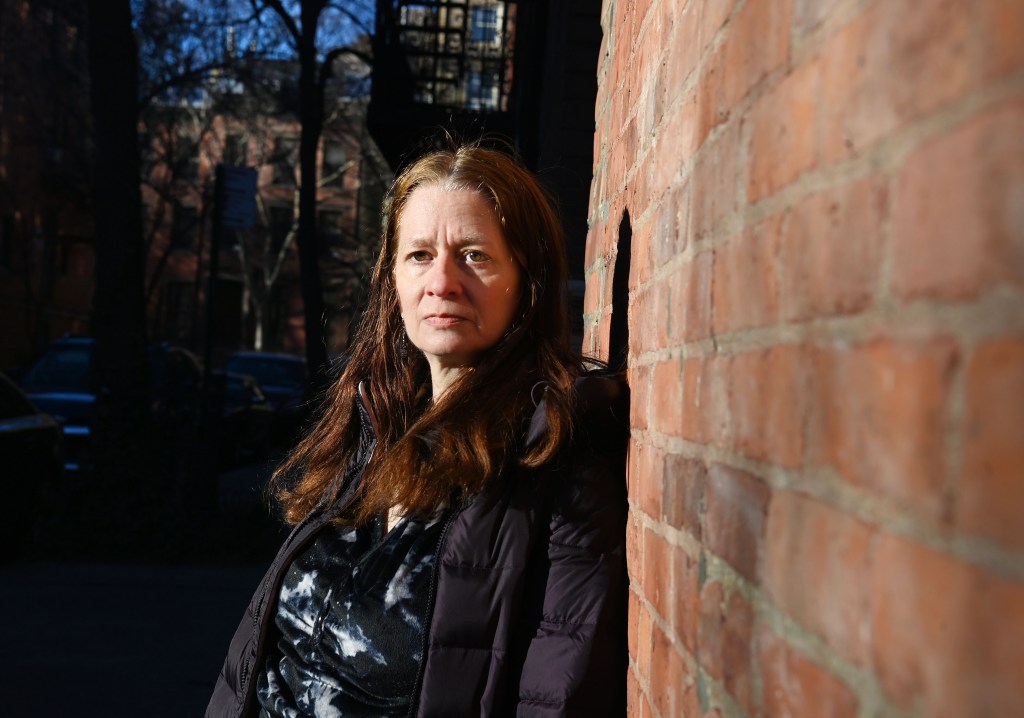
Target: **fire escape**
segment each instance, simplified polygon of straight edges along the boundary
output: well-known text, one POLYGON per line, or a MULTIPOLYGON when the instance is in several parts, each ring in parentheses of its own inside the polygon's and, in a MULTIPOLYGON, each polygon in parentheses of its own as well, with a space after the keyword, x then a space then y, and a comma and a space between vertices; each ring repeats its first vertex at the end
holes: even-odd
POLYGON ((515 136, 517 109, 513 94, 517 46, 523 46, 523 34, 517 28, 517 3, 491 0, 440 0, 433 2, 409 2, 402 0, 378 0, 377 6, 373 80, 368 122, 372 134, 392 166, 397 166, 408 153, 425 147, 445 129, 463 137, 489 132, 515 136))

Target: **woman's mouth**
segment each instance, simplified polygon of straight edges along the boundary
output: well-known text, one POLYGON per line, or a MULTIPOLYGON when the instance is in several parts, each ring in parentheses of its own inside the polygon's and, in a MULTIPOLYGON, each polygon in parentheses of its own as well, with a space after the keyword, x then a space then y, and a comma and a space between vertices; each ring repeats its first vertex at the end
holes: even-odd
POLYGON ((458 315, 448 314, 436 314, 434 315, 430 315, 425 318, 426 323, 432 327, 445 328, 453 326, 466 320, 464 318, 458 315))

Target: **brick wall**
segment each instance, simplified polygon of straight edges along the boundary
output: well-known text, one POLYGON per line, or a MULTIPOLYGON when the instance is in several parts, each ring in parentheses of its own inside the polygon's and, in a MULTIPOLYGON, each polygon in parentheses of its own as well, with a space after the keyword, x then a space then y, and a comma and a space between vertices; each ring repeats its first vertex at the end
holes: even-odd
POLYGON ((632 432, 629 474, 630 714, 637 716, 1024 716, 1024 3, 1015 0, 604 0, 588 246, 585 347, 607 356, 615 320, 627 315, 632 432), (615 271, 629 272, 628 297, 613 292, 615 271), (630 256, 615 256, 624 236, 630 256))

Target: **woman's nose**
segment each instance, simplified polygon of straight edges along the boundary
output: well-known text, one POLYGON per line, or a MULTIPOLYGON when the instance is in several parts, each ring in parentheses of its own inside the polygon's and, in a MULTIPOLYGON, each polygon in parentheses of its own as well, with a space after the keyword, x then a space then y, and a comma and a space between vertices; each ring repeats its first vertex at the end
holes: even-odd
POLYGON ((428 272, 426 290, 429 294, 437 296, 450 296, 461 292, 461 283, 458 274, 458 268, 450 257, 441 256, 434 261, 428 272))

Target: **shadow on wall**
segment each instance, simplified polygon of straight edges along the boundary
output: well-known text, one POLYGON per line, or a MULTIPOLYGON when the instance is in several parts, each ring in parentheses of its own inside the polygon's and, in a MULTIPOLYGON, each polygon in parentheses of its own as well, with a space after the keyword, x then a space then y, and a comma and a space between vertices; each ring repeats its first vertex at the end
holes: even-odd
POLYGON ((625 371, 628 363, 629 339, 628 302, 632 236, 631 223, 628 210, 623 213, 619 228, 616 255, 612 279, 612 312, 610 326, 608 362, 613 370, 625 371))

